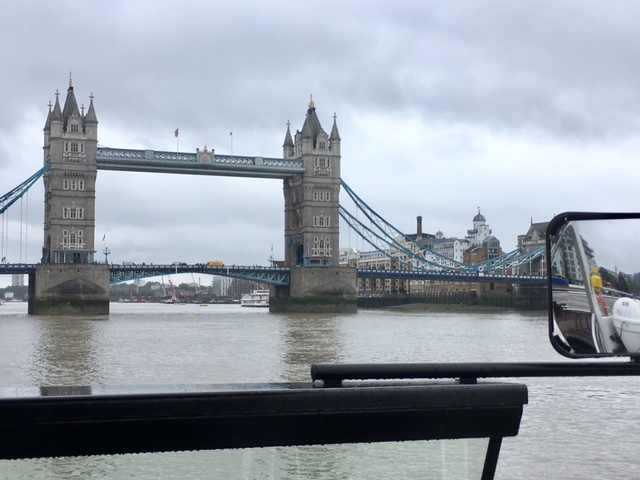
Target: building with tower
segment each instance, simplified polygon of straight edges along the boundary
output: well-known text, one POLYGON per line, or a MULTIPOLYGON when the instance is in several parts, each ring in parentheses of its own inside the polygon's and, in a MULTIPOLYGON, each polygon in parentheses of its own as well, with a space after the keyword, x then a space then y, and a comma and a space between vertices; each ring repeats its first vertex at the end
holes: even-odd
POLYGON ((339 259, 338 239, 339 231, 340 154, 340 137, 335 116, 330 136, 324 131, 317 116, 313 100, 311 99, 302 130, 297 132, 293 138, 288 124, 283 147, 283 158, 302 158, 306 172, 285 181, 284 188, 285 212, 285 263, 286 267, 309 265, 337 266, 339 259))
POLYGON ((44 163, 50 165, 50 169, 44 174, 45 198, 44 227, 44 242, 41 263, 89 263, 94 261, 95 249, 95 187, 97 171, 96 160, 98 123, 91 95, 88 111, 84 114, 84 107, 78 108, 71 79, 70 79, 63 110, 61 108, 57 91, 55 104, 51 110, 51 103, 44 130, 44 163))
POLYGON ((467 235, 465 238, 469 243, 469 247, 476 247, 482 245, 483 241, 491 234, 491 228, 486 224, 486 220, 480 211, 480 207, 478 207, 478 213, 474 216, 473 221, 473 227, 474 228, 467 230, 467 235))
POLYGON ((305 172, 284 180, 283 186, 285 219, 285 266, 291 268, 290 287, 275 287, 270 304, 271 311, 353 311, 357 310, 356 283, 356 268, 339 267, 339 211, 341 144, 335 113, 330 135, 323 129, 318 118, 313 100, 311 98, 302 129, 292 136, 288 123, 283 148, 283 158, 302 158, 305 172))
POLYGON ((95 263, 95 190, 97 171, 96 158, 98 139, 98 123, 91 94, 88 108, 85 114, 84 105, 79 108, 75 97, 73 84, 70 77, 66 98, 62 109, 57 91, 55 105, 49 104, 49 110, 44 129, 44 164, 49 167, 44 176, 45 197, 44 202, 44 239, 41 262, 29 279, 29 314, 103 314, 109 312, 109 265, 95 263))

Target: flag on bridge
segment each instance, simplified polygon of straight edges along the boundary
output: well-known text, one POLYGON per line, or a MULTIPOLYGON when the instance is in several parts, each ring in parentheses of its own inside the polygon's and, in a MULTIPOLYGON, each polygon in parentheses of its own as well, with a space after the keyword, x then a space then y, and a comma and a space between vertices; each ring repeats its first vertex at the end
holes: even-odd
POLYGON ((175 137, 178 137, 179 135, 179 128, 176 128, 175 132, 173 133, 175 133, 175 137))

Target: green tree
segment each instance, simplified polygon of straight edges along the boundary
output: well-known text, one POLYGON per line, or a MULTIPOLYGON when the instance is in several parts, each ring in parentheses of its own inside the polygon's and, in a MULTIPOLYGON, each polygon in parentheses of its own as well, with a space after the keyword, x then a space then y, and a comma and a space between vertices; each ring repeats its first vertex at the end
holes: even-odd
POLYGON ((615 285, 617 290, 625 292, 629 292, 629 290, 626 279, 622 272, 620 272, 618 276, 618 278, 615 285))

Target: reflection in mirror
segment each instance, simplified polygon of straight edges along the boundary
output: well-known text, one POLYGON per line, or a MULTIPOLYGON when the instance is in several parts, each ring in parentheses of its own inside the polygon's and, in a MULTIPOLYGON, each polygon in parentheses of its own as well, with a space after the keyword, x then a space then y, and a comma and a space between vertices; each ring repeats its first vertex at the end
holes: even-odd
POLYGON ((640 214, 597 214, 567 213, 556 216, 550 223, 547 233, 547 239, 550 285, 550 337, 554 348, 564 355, 572 357, 597 356, 640 356, 640 221, 640 214))

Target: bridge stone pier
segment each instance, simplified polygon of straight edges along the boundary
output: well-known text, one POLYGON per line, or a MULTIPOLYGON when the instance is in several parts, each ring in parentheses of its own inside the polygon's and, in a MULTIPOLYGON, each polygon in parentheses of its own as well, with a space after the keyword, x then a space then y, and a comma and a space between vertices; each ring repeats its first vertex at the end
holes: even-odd
POLYGON ((266 167, 267 159, 225 156, 218 161, 209 153, 209 162, 203 162, 199 153, 197 163, 190 162, 153 162, 153 151, 145 152, 144 159, 127 160, 137 152, 125 151, 124 159, 102 158, 107 154, 98 148, 98 122, 91 95, 88 110, 78 108, 71 79, 63 108, 57 92, 55 105, 50 105, 44 131, 44 165, 50 167, 44 174, 44 239, 41 262, 29 279, 29 314, 107 314, 109 310, 109 266, 95 261, 95 220, 96 177, 98 168, 128 171, 169 171, 173 173, 268 177, 283 179, 285 223, 285 266, 290 269, 289 286, 271 286, 270 310, 276 312, 355 312, 357 308, 356 268, 338 267, 339 254, 340 138, 335 115, 331 134, 327 134, 320 125, 313 102, 310 102, 303 128, 292 137, 288 124, 283 149, 283 159, 269 159, 273 163, 288 163, 295 167, 266 167), (252 170, 247 170, 247 162, 253 162, 252 170), (231 165, 234 161, 239 165, 236 170, 231 165))
POLYGON ((29 298, 28 313, 32 314, 63 315, 72 315, 77 314, 96 315, 107 314, 109 310, 109 266, 105 264, 38 264, 35 273, 30 275, 29 282, 29 298))

